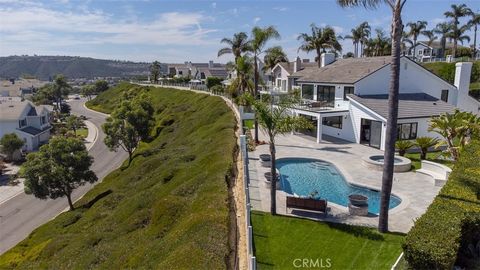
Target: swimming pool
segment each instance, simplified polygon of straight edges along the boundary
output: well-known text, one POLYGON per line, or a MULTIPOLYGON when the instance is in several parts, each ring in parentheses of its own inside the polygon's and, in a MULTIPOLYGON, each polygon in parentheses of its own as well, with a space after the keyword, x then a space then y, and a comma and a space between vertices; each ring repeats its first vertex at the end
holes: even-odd
MULTIPOLYGON (((283 158, 277 160, 276 164, 280 174, 282 189, 289 194, 303 196, 309 196, 313 195, 314 198, 323 199, 347 207, 349 202, 348 197, 351 193, 366 195, 369 199, 368 201, 369 205, 368 209, 370 213, 379 214, 380 192, 376 190, 372 190, 368 188, 348 184, 344 178, 332 164, 324 161, 314 159, 302 158, 283 158)), ((401 201, 398 197, 392 195, 389 207, 391 209, 399 205, 401 201)))

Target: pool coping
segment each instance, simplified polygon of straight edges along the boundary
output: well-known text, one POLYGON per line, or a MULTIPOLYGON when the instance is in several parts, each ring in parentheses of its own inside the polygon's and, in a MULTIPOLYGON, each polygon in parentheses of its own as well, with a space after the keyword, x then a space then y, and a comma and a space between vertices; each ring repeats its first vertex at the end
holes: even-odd
MULTIPOLYGON (((326 162, 332 165, 345 180, 347 184, 359 187, 376 190, 381 194, 381 187, 379 188, 374 186, 361 183, 351 180, 351 176, 347 171, 346 175, 336 164, 332 162, 327 159, 318 159, 320 158, 306 156, 302 157, 288 156, 284 156, 286 157, 281 157, 276 159, 276 161, 283 159, 305 159, 316 160, 326 162)), ((410 202, 407 196, 400 194, 402 193, 391 192, 391 195, 398 197, 401 201, 400 204, 393 208, 388 211, 389 214, 394 214, 403 210, 409 206, 410 202)), ((333 204, 337 208, 339 208, 348 212, 348 207, 341 205, 335 203, 327 200, 328 204, 333 204)), ((374 216, 367 216, 373 218, 378 218, 379 214, 368 212, 374 216)), ((282 193, 293 195, 281 189, 281 190, 276 190, 284 192, 282 193)), ((395 178, 392 180, 395 181, 395 178)))

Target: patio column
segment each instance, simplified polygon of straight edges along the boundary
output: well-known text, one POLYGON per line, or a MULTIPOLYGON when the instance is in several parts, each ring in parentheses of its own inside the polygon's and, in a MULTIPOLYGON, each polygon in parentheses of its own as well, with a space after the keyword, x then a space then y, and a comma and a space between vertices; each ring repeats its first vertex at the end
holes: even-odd
POLYGON ((322 139, 322 118, 320 114, 317 118, 317 143, 321 143, 322 139))

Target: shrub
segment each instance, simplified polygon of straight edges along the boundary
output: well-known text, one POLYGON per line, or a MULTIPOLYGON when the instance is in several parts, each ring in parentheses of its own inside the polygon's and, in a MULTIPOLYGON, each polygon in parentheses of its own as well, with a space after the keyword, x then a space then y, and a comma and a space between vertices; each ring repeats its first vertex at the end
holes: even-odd
POLYGON ((404 156, 407 150, 408 150, 414 146, 414 144, 412 141, 408 140, 397 140, 395 144, 396 150, 397 148, 400 156, 404 156))
POLYGON ((218 77, 208 77, 206 80, 206 85, 208 89, 210 89, 215 86, 218 85, 220 85, 221 87, 223 79, 218 77))
POLYGON ((480 169, 478 165, 478 156, 480 156, 480 141, 474 141, 466 148, 457 162, 446 184, 424 214, 416 221, 414 226, 410 231, 403 246, 405 258, 412 269, 452 269, 455 264, 468 268, 467 261, 459 259, 464 257, 465 247, 477 238, 480 230, 480 199, 479 195, 480 185, 480 169))

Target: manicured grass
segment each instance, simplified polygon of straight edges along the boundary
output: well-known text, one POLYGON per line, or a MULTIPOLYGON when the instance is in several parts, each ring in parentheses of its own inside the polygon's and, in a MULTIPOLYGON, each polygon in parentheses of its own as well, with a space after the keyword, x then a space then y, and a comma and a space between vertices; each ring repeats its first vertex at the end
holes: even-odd
POLYGON ((255 251, 259 269, 294 269, 299 263, 298 259, 317 260, 325 267, 329 261, 331 265, 330 269, 390 269, 402 251, 403 235, 397 234, 380 234, 375 229, 348 225, 322 222, 283 216, 272 216, 266 213, 253 212, 252 217, 255 251))
POLYGON ((474 82, 476 83, 471 83, 470 85, 470 89, 480 89, 480 82, 474 82))
POLYGON ((77 210, 64 213, 37 229, 26 239, 0 257, 0 269, 10 268, 29 269, 91 269, 95 268, 108 269, 219 269, 232 268, 235 217, 230 207, 229 185, 232 181, 231 174, 236 145, 234 115, 221 98, 172 89, 137 87, 125 83, 102 94, 92 103, 103 111, 110 112, 124 91, 141 91, 147 93, 154 106, 156 123, 153 134, 154 139, 148 143, 142 143, 135 153, 133 162, 128 168, 125 162, 123 167, 111 173, 76 204, 77 210))
POLYGON ((86 128, 81 128, 76 131, 77 136, 81 137, 82 138, 86 138, 88 135, 88 129, 86 128))
MULTIPOLYGON (((451 168, 453 168, 454 162, 441 158, 441 152, 431 152, 427 153, 427 160, 430 161, 442 164, 451 168)), ((412 170, 416 170, 421 169, 421 164, 420 153, 408 153, 404 155, 406 156, 405 157, 410 159, 412 162, 412 170)))

